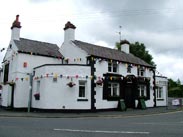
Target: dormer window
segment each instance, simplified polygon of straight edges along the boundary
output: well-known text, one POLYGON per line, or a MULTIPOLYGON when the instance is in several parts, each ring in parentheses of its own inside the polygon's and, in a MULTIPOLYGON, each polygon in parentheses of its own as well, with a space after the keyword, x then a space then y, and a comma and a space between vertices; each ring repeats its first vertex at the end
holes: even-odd
POLYGON ((115 74, 118 70, 118 66, 117 62, 108 62, 108 71, 111 72, 115 72, 115 74))

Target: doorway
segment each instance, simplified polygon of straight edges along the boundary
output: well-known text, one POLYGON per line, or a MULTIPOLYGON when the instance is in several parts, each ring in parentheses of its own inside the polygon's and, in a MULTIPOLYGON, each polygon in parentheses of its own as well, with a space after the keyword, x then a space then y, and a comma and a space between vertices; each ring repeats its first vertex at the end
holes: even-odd
POLYGON ((126 108, 135 108, 135 100, 133 90, 133 85, 131 84, 127 84, 125 87, 125 98, 124 96, 126 106, 128 107, 126 108))

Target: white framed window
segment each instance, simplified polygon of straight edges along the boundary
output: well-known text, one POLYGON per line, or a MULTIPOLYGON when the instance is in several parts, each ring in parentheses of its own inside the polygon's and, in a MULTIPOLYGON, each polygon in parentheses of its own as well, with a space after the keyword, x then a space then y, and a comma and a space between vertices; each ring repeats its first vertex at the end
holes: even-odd
POLYGON ((114 73, 118 72, 118 66, 117 62, 108 62, 108 71, 111 72, 116 72, 114 73))
POLYGON ((78 97, 81 98, 86 98, 86 83, 88 82, 84 81, 79 81, 79 92, 78 97))
POLYGON ((147 97, 147 90, 145 85, 139 85, 138 88, 139 92, 139 96, 142 97, 147 97))
POLYGON ((138 68, 137 73, 138 76, 145 76, 145 70, 142 68, 138 68))
POLYGON ((163 99, 163 87, 157 87, 156 92, 156 98, 159 99, 163 99))
POLYGON ((120 86, 119 88, 119 83, 108 83, 108 86, 109 94, 111 97, 115 97, 121 95, 119 94, 120 88, 119 90, 120 86))
POLYGON ((127 67, 127 73, 131 73, 132 66, 129 64, 127 67))

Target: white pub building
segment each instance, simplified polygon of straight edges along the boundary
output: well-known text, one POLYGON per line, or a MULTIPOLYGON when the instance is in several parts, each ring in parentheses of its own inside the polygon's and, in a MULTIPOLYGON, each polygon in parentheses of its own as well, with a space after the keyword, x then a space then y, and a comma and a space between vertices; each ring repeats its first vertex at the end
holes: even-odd
POLYGON ((138 99, 143 97, 145 100, 146 107, 166 106, 166 102, 167 90, 162 90, 162 95, 157 101, 156 88, 155 66, 154 67, 130 53, 129 48, 130 43, 125 40, 120 41, 122 46, 121 50, 112 49, 77 40, 75 40, 75 31, 76 27, 70 22, 66 22, 64 29, 64 43, 59 47, 55 44, 22 38, 20 38, 21 23, 19 21, 19 16, 17 15, 15 20, 12 25, 11 30, 11 39, 2 63, 2 76, 1 80, 2 86, 2 107, 6 108, 21 109, 25 109, 29 107, 32 109, 45 110, 52 110, 71 111, 75 110, 92 111, 101 110, 118 109, 118 104, 120 99, 123 99, 127 108, 137 108, 138 99))

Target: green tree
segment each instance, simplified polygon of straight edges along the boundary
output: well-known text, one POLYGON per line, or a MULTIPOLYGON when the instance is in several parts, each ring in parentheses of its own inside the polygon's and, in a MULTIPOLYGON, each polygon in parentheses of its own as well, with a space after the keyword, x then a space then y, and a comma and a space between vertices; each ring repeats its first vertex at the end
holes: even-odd
POLYGON ((152 66, 156 66, 154 62, 153 63, 153 58, 151 54, 150 55, 148 50, 147 52, 145 45, 143 43, 135 42, 136 43, 131 43, 130 46, 130 53, 131 53, 145 61, 149 64, 154 65, 152 66))
POLYGON ((182 85, 181 84, 181 82, 179 78, 177 81, 178 86, 182 85))
POLYGON ((168 79, 168 84, 169 82, 168 87, 169 90, 168 91, 168 96, 171 97, 183 97, 183 85, 181 85, 181 83, 179 79, 177 81, 171 80, 173 79, 168 79))
MULTIPOLYGON (((130 43, 130 53, 131 53, 137 57, 141 58, 143 60, 149 64, 155 66, 157 65, 153 62, 153 58, 151 54, 150 55, 148 50, 147 52, 145 45, 142 43, 136 42, 134 43, 130 43)), ((116 49, 121 50, 121 43, 117 42, 116 41, 115 47, 116 49)))
POLYGON ((168 78, 169 88, 169 89, 175 87, 177 87, 177 82, 176 82, 170 78, 169 80, 168 78))
POLYGON ((116 42, 115 47, 117 50, 121 50, 121 44, 118 42, 116 42))

